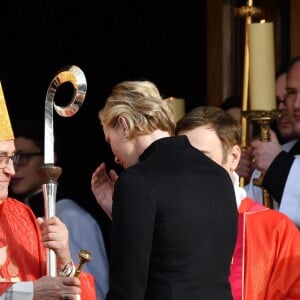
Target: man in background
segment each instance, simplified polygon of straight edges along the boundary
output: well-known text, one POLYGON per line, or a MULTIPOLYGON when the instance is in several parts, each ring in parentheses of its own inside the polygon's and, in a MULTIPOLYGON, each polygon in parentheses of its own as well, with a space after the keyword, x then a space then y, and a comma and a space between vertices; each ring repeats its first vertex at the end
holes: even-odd
POLYGON ((241 151, 240 147, 241 137, 240 126, 226 113, 215 107, 197 107, 185 115, 182 119, 177 122, 176 134, 187 136, 193 146, 201 151, 225 169, 231 177, 234 184, 236 198, 239 214, 239 227, 237 240, 231 268, 230 280, 234 300, 242 299, 246 300, 263 299, 279 300, 284 299, 300 299, 300 274, 299 270, 300 260, 300 234, 297 228, 289 218, 280 212, 264 207, 248 197, 244 189, 239 187, 239 179, 235 171, 240 159, 241 151))

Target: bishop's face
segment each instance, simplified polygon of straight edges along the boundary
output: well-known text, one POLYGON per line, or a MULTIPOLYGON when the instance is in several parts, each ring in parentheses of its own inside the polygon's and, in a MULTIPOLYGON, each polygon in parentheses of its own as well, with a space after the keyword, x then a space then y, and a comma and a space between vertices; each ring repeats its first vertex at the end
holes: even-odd
POLYGON ((1 205, 6 198, 7 198, 8 194, 8 187, 10 183, 11 178, 15 173, 15 171, 12 159, 8 158, 9 157, 13 156, 15 152, 15 149, 14 140, 11 140, 7 141, 0 141, 0 158, 1 162, 0 175, 0 203, 1 205))

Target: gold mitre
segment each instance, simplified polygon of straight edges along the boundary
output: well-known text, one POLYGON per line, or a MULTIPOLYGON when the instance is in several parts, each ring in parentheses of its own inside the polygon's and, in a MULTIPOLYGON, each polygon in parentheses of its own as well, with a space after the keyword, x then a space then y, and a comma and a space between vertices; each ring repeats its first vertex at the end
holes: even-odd
POLYGON ((1 81, 0 83, 0 141, 3 141, 10 140, 14 139, 14 136, 10 120, 6 104, 2 88, 1 81))

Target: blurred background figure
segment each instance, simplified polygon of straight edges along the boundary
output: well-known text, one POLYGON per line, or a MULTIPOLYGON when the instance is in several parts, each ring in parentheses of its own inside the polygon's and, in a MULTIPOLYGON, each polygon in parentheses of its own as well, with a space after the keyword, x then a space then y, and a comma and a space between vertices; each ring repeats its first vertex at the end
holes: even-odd
MULTIPOLYGON (((281 118, 276 119, 274 123, 271 126, 271 130, 273 130, 277 137, 278 141, 282 146, 283 150, 288 152, 293 146, 297 140, 297 136, 293 126, 288 115, 285 103, 286 93, 287 67, 277 72, 276 79, 275 90, 276 88, 276 99, 277 109, 282 110, 282 114, 281 118)), ((263 202, 262 195, 262 191, 260 187, 251 183, 245 187, 250 197, 254 198, 257 202, 261 203, 263 202)), ((261 174, 259 170, 255 169, 251 175, 252 180, 254 178, 258 178, 261 174)), ((275 209, 279 209, 279 203, 274 200, 273 202, 273 206, 275 209)))
POLYGON ((283 144, 291 140, 296 139, 296 135, 292 124, 288 116, 285 104, 286 90, 286 77, 287 75, 286 70, 279 72, 276 77, 276 93, 277 109, 279 109, 283 111, 283 113, 282 117, 276 120, 276 129, 275 129, 280 143, 283 144))
MULTIPOLYGON (((262 172, 264 175, 262 183, 279 206, 279 210, 291 218, 300 229, 300 200, 299 186, 300 156, 300 140, 299 142, 300 133, 300 57, 295 57, 290 63, 287 73, 286 82, 286 90, 285 103, 288 115, 298 139, 289 141, 283 145, 280 144, 275 133, 271 130, 270 141, 265 142, 258 140, 251 142, 253 150, 252 156, 256 159, 254 161, 256 169, 251 178, 256 178, 260 175, 256 173, 262 172)), ((262 193, 259 187, 253 185, 253 181, 251 179, 247 191, 248 195, 257 200, 262 193)))
MULTIPOLYGON (((56 214, 67 226, 69 233, 69 242, 72 259, 76 262, 78 261, 77 254, 79 250, 84 249, 90 251, 93 257, 92 261, 84 265, 84 271, 91 273, 94 277, 97 290, 97 299, 104 299, 108 288, 108 259, 101 229, 97 222, 79 203, 81 202, 70 199, 63 183, 59 183, 57 190, 56 214)), ((13 127, 15 135, 15 142, 16 152, 19 156, 19 160, 15 166, 15 175, 13 176, 9 187, 10 191, 10 195, 20 200, 30 207, 38 218, 44 216, 44 204, 41 179, 37 173, 37 169, 43 166, 44 162, 44 125, 42 120, 38 119, 32 119, 22 118, 14 120, 13 127)), ((72 187, 72 179, 70 175, 68 184, 72 187)), ((57 161, 57 152, 55 155, 55 166, 57 161)))

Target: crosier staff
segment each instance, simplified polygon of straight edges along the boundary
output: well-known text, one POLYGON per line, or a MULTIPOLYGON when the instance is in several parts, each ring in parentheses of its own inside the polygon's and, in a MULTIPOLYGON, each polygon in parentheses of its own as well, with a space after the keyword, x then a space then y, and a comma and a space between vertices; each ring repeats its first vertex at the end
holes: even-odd
MULTIPOLYGON (((84 73, 79 67, 73 65, 65 67, 54 77, 49 86, 47 91, 45 103, 45 119, 44 152, 44 164, 38 171, 39 174, 42 180, 42 186, 44 202, 45 218, 49 218, 55 215, 55 209, 57 186, 57 181, 63 170, 59 167, 54 165, 54 153, 53 108, 61 117, 71 117, 79 110, 83 103, 85 98, 87 87, 86 79, 84 73), (54 99, 55 94, 59 86, 68 82, 69 82, 73 85, 74 91, 72 99, 67 106, 62 107, 55 104, 54 99)), ((51 249, 47 249, 47 274, 53 277, 57 275, 56 266, 56 257, 55 252, 51 249)))

